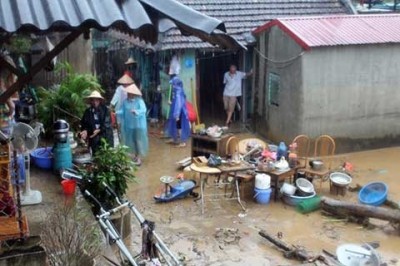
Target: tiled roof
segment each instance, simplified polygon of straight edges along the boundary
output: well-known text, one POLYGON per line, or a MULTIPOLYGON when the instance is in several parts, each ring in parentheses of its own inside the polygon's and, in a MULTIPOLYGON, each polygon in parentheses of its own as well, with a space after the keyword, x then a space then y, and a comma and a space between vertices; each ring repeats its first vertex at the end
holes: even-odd
MULTIPOLYGON (((243 46, 247 44, 243 34, 249 33, 258 27, 273 19, 281 17, 311 15, 348 14, 351 12, 342 4, 341 0, 178 0, 182 3, 207 15, 212 16, 224 22, 228 33, 238 40, 243 46)), ((174 29, 167 32, 166 36, 162 40, 161 50, 191 48, 211 48, 211 46, 197 38, 183 36, 178 30, 174 29)))
POLYGON ((256 29, 254 32, 256 34, 260 33, 276 25, 283 30, 305 49, 310 49, 311 47, 332 46, 344 45, 367 44, 400 43, 400 15, 394 14, 386 15, 362 15, 350 16, 346 15, 318 17, 286 18, 278 19, 272 21, 256 29))

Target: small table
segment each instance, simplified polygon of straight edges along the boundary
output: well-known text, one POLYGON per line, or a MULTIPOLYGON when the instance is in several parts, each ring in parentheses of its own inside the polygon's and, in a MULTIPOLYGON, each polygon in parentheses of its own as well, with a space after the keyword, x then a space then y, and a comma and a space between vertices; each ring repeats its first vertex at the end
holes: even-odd
POLYGON ((221 173, 221 171, 217 168, 205 166, 197 166, 196 164, 192 163, 190 166, 191 170, 195 171, 195 172, 199 173, 200 177, 200 192, 201 190, 200 196, 202 208, 202 214, 204 214, 204 196, 205 198, 204 191, 206 179, 208 179, 208 176, 213 174, 216 175, 220 175, 221 173), (203 176, 206 176, 206 178, 203 178, 203 176))
MULTIPOLYGON (((255 168, 254 166, 243 162, 241 164, 235 165, 221 165, 216 167, 200 166, 200 167, 194 164, 193 163, 190 167, 193 171, 198 172, 200 176, 200 180, 201 184, 200 185, 201 193, 200 197, 202 206, 202 215, 204 212, 204 202, 205 202, 204 198, 209 195, 204 195, 205 184, 206 180, 210 174, 219 175, 219 176, 223 173, 229 173, 233 172, 234 174, 235 188, 237 196, 235 197, 231 197, 232 200, 237 200, 243 211, 247 211, 246 210, 241 201, 240 195, 239 184, 239 179, 240 179, 237 175, 238 172, 250 170, 254 170, 255 168), (203 178, 204 175, 207 178, 203 178)), ((232 183, 224 182, 223 185, 230 184, 232 183)), ((221 195, 213 193, 213 196, 221 195)), ((221 183, 217 184, 220 185, 221 183)), ((222 194, 225 195, 227 194, 222 194)))
POLYGON ((279 182, 283 181, 288 178, 292 177, 295 173, 295 169, 291 169, 291 168, 287 170, 285 170, 283 171, 274 169, 274 170, 265 171, 257 170, 257 172, 261 173, 265 173, 271 176, 271 180, 275 189, 274 196, 274 201, 276 202, 278 198, 278 196, 279 182))
POLYGON ((235 187, 237 195, 236 199, 243 210, 243 211, 247 211, 246 210, 241 201, 240 195, 239 182, 240 177, 238 177, 237 173, 244 171, 253 170, 256 168, 252 165, 244 162, 239 163, 241 164, 235 165, 223 164, 217 167, 221 171, 221 173, 234 173, 233 177, 235 182, 235 187))

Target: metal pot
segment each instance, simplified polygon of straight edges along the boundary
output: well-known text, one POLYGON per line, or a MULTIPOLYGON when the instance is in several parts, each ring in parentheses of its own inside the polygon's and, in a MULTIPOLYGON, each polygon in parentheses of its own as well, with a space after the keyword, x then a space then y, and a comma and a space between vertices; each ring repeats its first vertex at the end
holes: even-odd
POLYGON ((312 169, 317 170, 321 170, 323 166, 323 161, 319 160, 311 160, 309 163, 312 169))
POLYGON ((68 133, 69 129, 69 125, 65 120, 59 119, 58 120, 54 122, 53 127, 53 133, 68 133))

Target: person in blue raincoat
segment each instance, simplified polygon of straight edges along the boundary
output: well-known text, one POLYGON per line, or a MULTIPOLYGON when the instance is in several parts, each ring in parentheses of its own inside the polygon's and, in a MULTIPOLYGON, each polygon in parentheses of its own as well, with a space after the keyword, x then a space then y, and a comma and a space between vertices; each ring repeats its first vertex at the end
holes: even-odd
POLYGON ((178 76, 174 76, 170 81, 172 88, 172 96, 170 110, 168 119, 165 130, 167 137, 171 138, 171 142, 175 143, 179 147, 186 147, 186 142, 190 136, 190 125, 186 103, 186 97, 183 86, 183 82, 178 76))
POLYGON ((146 113, 147 111, 146 106, 142 98, 142 94, 135 84, 131 84, 123 89, 127 92, 127 98, 123 102, 120 109, 116 112, 119 120, 123 121, 121 130, 122 144, 128 146, 133 156, 133 160, 137 165, 141 165, 141 157, 147 156, 149 144, 148 138, 147 127, 146 113))

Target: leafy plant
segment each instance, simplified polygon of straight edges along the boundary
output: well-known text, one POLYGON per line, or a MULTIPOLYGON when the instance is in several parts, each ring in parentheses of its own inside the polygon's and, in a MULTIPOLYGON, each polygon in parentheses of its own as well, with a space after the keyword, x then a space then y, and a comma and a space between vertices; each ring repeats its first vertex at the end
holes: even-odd
POLYGON ((17 35, 12 37, 11 37, 8 42, 5 46, 7 50, 14 54, 20 55, 23 54, 29 53, 32 45, 32 39, 28 36, 21 35, 17 35))
POLYGON ((125 195, 128 188, 128 183, 136 180, 135 173, 136 168, 128 152, 128 147, 120 145, 115 148, 111 147, 106 141, 102 140, 102 145, 100 149, 93 158, 92 165, 89 169, 81 170, 83 177, 83 187, 86 189, 95 197, 107 208, 112 208, 115 204, 114 200, 105 190, 103 182, 113 189, 118 196, 122 198, 125 195))
MULTIPOLYGON (((60 76, 62 72, 66 72, 66 76, 59 85, 48 89, 40 88, 38 90, 39 101, 38 108, 38 118, 44 125, 47 132, 51 132, 54 119, 63 118, 69 121, 75 121, 81 118, 86 107, 85 97, 89 95, 92 90, 97 90, 102 92, 101 86, 96 77, 90 74, 84 74, 76 73, 69 63, 61 63, 56 67, 56 71, 60 76), (55 113, 58 117, 52 117, 55 113), (68 112, 61 111, 59 108, 68 112)), ((77 131, 79 123, 71 123, 73 128, 77 131)))

